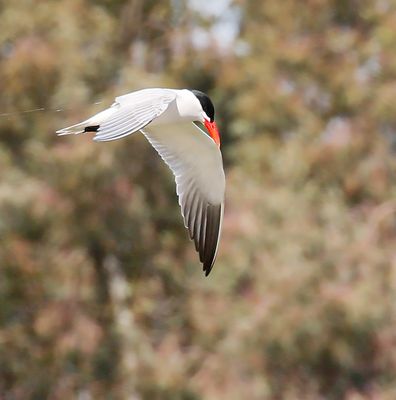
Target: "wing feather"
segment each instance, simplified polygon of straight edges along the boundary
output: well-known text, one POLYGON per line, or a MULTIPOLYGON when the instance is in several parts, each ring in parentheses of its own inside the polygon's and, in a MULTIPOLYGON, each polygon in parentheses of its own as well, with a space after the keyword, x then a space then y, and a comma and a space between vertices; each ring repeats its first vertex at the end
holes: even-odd
POLYGON ((202 130, 195 128, 192 123, 174 127, 154 127, 150 125, 141 131, 146 137, 172 171, 175 177, 176 185, 176 191, 185 225, 198 253, 206 275, 211 271, 216 258, 220 236, 223 213, 225 182, 221 153, 216 144, 202 130))
POLYGON ((204 253, 203 249, 205 248, 205 238, 207 222, 206 213, 207 205, 206 205, 204 210, 202 210, 203 212, 203 218, 200 235, 199 236, 199 247, 200 261, 203 262, 204 262, 205 258, 204 257, 204 253))
POLYGON ((144 127, 167 110, 168 106, 175 100, 177 95, 176 91, 169 89, 145 89, 122 96, 117 97, 112 106, 105 110, 80 123, 74 125, 57 131, 58 135, 79 134, 89 132, 96 132, 94 139, 96 141, 108 141, 122 138, 139 130, 144 127))
POLYGON ((168 107, 171 102, 175 100, 176 96, 175 91, 164 89, 146 89, 116 98, 116 103, 112 106, 117 108, 117 111, 115 112, 100 125, 94 138, 95 141, 107 141, 119 139, 139 130, 143 128, 153 120, 163 113, 168 107))

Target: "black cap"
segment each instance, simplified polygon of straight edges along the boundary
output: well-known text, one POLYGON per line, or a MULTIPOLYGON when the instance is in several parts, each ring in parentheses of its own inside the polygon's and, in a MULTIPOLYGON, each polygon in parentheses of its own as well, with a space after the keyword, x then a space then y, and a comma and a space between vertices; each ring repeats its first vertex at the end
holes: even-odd
POLYGON ((210 119, 210 122, 214 122, 215 112, 214 106, 210 98, 204 93, 198 90, 191 90, 191 91, 198 99, 199 100, 203 110, 210 119))

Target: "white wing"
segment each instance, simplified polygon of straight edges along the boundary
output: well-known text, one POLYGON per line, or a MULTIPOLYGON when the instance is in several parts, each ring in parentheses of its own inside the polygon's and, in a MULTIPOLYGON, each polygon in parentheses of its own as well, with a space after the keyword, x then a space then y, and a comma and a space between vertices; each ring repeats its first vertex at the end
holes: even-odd
POLYGON ((191 123, 184 123, 173 127, 169 126, 156 127, 151 125, 141 131, 149 141, 173 172, 176 182, 178 195, 185 226, 189 231, 190 238, 194 240, 196 249, 199 254, 206 276, 211 270, 216 259, 221 230, 224 205, 225 180, 221 152, 211 138, 197 126, 191 123))
POLYGON ((85 121, 67 128, 57 131, 58 135, 73 134, 77 134, 87 132, 97 132, 93 140, 98 141, 108 141, 121 138, 137 131, 144 127, 164 112, 168 107, 170 103, 176 99, 176 92, 170 89, 146 89, 117 97, 114 104, 108 109, 97 114, 85 121))

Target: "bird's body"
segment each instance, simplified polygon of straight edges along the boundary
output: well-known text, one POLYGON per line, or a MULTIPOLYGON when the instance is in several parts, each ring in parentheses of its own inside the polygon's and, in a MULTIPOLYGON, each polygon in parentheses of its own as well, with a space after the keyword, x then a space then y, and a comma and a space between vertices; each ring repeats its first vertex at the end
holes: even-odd
POLYGON ((81 123, 56 131, 59 135, 95 132, 94 141, 109 141, 119 139, 138 131, 142 132, 172 171, 175 177, 179 202, 185 225, 189 232, 190 238, 193 239, 205 272, 207 276, 213 266, 217 253, 223 215, 224 205, 225 179, 220 148, 220 139, 214 120, 214 108, 209 98, 200 91, 166 89, 145 89, 118 97, 112 106, 81 123), (194 123, 202 122, 209 131, 210 137, 194 123))

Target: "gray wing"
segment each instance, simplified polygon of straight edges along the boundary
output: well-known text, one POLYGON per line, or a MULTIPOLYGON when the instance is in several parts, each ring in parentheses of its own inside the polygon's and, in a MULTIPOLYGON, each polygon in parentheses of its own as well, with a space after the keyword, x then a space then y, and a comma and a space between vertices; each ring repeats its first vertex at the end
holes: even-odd
POLYGON ((218 249, 222 223, 224 206, 225 179, 221 153, 218 147, 209 136, 205 134, 202 130, 191 123, 185 123, 172 128, 171 126, 157 127, 148 126, 142 132, 173 172, 176 182, 176 191, 178 196, 184 223, 189 232, 190 237, 194 242, 206 275, 210 273, 215 261, 218 249))
POLYGON ((96 134, 93 140, 98 141, 109 141, 118 139, 138 131, 166 111, 170 103, 176 99, 176 92, 170 89, 145 89, 122 96, 116 98, 114 104, 109 108, 80 123, 57 131, 57 135, 79 134, 87 132, 95 132, 96 134))

